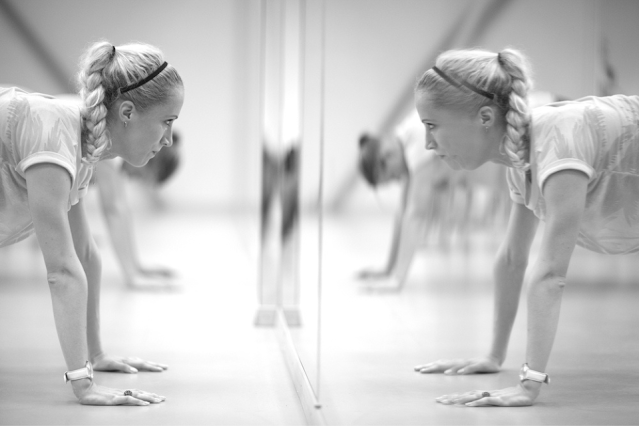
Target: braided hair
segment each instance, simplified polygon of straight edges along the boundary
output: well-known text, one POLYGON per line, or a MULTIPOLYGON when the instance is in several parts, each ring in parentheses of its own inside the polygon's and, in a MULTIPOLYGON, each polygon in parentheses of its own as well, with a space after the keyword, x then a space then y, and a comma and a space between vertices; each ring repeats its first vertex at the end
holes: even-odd
POLYGON ((111 141, 107 127, 108 112, 118 99, 130 100, 141 111, 167 100, 175 88, 184 86, 176 70, 170 64, 151 80, 144 84, 125 93, 121 93, 120 89, 142 80, 161 66, 164 62, 163 54, 157 47, 141 43, 124 45, 117 48, 107 41, 101 41, 91 45, 81 59, 78 77, 79 93, 83 103, 82 113, 84 120, 84 132, 86 136, 86 146, 82 161, 87 164, 94 164, 111 145, 111 141))
POLYGON ((466 50, 452 50, 440 54, 436 61, 436 67, 443 71, 455 81, 467 83, 483 91, 495 95, 493 100, 473 90, 466 90, 451 84, 440 76, 435 70, 430 69, 424 73, 415 86, 415 93, 427 92, 437 106, 472 113, 487 105, 496 105, 506 122, 506 131, 501 147, 516 168, 526 171, 530 169, 530 147, 529 128, 531 120, 530 111, 527 99, 528 93, 532 86, 528 61, 522 53, 514 49, 506 49, 497 54, 479 49, 470 49, 466 50))

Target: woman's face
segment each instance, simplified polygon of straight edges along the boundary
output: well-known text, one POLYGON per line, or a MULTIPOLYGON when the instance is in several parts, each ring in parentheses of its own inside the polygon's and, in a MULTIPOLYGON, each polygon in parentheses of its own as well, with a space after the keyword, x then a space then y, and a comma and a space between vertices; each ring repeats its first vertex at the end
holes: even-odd
POLYGON ((113 139, 113 150, 115 154, 121 157, 131 165, 139 167, 143 166, 165 146, 172 146, 172 124, 179 116, 184 100, 184 93, 182 88, 177 88, 165 103, 154 106, 144 111, 140 111, 133 105, 130 110, 121 110, 121 120, 128 122, 125 128, 121 122, 116 124, 119 137, 113 139))
POLYGON ((474 170, 490 159, 490 149, 487 139, 487 133, 484 128, 480 114, 470 114, 450 109, 437 108, 433 103, 427 93, 417 93, 416 98, 416 107, 421 120, 426 130, 426 149, 434 150, 436 154, 454 170, 474 170))

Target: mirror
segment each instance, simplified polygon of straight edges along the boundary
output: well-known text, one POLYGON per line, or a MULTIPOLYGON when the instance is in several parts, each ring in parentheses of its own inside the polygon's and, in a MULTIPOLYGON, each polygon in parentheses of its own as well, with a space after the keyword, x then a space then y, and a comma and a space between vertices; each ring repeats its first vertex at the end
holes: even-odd
POLYGON ((323 109, 322 70, 322 2, 307 2, 303 0, 279 0, 262 2, 262 159, 262 239, 260 305, 255 324, 283 326, 284 346, 289 348, 302 376, 294 379, 302 381, 308 390, 312 407, 318 406, 319 386, 321 257, 322 113, 323 109))

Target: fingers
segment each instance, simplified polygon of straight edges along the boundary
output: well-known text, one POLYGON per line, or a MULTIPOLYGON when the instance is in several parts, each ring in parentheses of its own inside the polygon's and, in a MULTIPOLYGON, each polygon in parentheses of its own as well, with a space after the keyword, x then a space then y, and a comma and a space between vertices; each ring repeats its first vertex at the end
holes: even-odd
MULTIPOLYGON (((132 398, 149 403, 159 403, 165 401, 166 397, 158 395, 157 394, 139 390, 135 389, 130 389, 132 395, 128 396, 122 396, 125 398, 132 398)), ((135 405, 141 405, 140 403, 135 405)), ((122 393, 124 394, 124 390, 122 393)))
POLYGON ((168 369, 168 365, 144 360, 140 358, 136 358, 130 357, 131 358, 126 358, 122 361, 137 371, 139 370, 143 371, 160 372, 168 369))
POLYGON ((414 367, 414 370, 423 374, 437 373, 452 374, 456 373, 460 369, 464 367, 464 363, 463 360, 451 360, 444 359, 414 367))
POLYGON ((482 396, 483 391, 474 391, 472 392, 457 394, 444 395, 435 399, 436 402, 447 405, 465 405, 469 407, 490 406, 500 406, 504 404, 500 396, 492 396, 492 395, 498 391, 494 391, 490 392, 491 396, 482 396))
POLYGON ((464 404, 469 407, 494 406, 502 406, 504 405, 501 397, 494 397, 490 396, 492 397, 484 397, 477 400, 466 403, 464 404))
POLYGON ((150 404, 151 403, 140 399, 138 399, 132 396, 115 396, 112 401, 112 405, 118 405, 141 406, 145 406, 150 404))

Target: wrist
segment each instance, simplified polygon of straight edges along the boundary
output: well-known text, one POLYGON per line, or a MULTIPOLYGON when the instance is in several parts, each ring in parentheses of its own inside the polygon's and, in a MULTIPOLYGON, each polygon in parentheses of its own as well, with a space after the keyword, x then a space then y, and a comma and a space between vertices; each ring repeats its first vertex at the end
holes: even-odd
POLYGON ((491 352, 488 356, 489 360, 493 361, 501 367, 506 358, 505 354, 502 354, 498 355, 494 353, 496 352, 491 352))
POLYGON ((534 395, 535 397, 540 393, 541 389, 542 383, 531 381, 523 381, 525 382, 520 382, 519 386, 523 389, 528 393, 534 395))
POLYGON ((92 351, 90 354, 89 359, 92 364, 94 364, 98 361, 104 357, 104 352, 101 350, 97 350, 99 351, 92 351))

